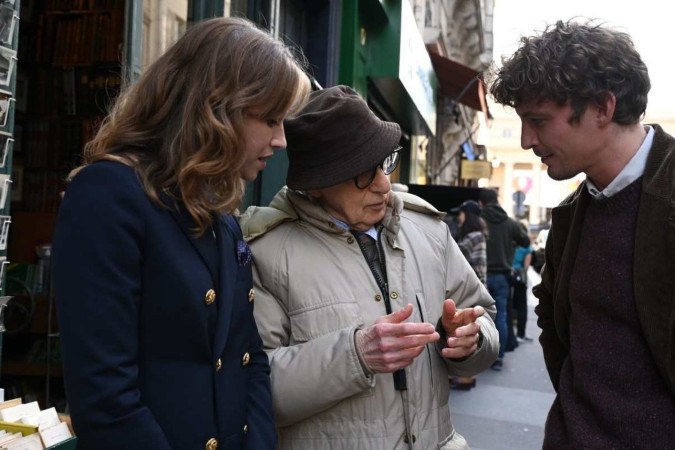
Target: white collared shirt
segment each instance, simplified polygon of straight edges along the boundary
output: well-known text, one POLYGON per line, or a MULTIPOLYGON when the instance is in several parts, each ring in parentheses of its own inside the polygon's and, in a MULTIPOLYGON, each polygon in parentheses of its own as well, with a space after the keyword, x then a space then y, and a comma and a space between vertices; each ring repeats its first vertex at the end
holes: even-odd
POLYGON ((654 129, 650 126, 646 126, 647 130, 647 134, 641 145, 629 162, 604 190, 599 191, 589 178, 586 179, 586 185, 591 196, 597 199, 604 198, 608 198, 617 193, 629 185, 638 178, 643 175, 650 150, 652 146, 654 134, 654 129))

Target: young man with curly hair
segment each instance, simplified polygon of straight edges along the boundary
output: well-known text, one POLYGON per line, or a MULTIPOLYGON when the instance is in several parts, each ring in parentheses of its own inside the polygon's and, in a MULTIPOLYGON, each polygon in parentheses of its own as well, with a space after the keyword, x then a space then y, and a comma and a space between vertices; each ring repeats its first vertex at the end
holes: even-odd
POLYGON ((544 448, 671 448, 675 438, 675 263, 675 139, 658 126, 639 123, 646 109, 650 81, 646 67, 628 35, 593 23, 558 22, 539 35, 523 38, 516 53, 504 61, 489 89, 498 103, 514 107, 522 122, 521 146, 532 150, 548 168, 549 177, 561 181, 585 172, 587 180, 553 211, 541 284, 533 289, 539 303, 536 309, 547 370, 558 394, 547 419, 544 448))

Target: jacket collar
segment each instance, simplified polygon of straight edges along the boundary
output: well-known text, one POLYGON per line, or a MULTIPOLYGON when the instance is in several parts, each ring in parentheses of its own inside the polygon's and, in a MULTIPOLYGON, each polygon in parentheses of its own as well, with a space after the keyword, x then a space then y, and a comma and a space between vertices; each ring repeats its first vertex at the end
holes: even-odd
MULTIPOLYGON (((283 187, 276 195, 268 207, 250 206, 240 218, 240 222, 245 240, 250 242, 285 222, 299 220, 306 221, 319 229, 332 234, 341 234, 346 232, 336 226, 331 218, 324 209, 303 192, 293 190, 283 187)), ((397 247, 396 240, 400 227, 400 217, 403 209, 409 210, 442 219, 445 215, 429 203, 419 197, 408 193, 391 191, 389 197, 387 209, 381 224, 383 226, 385 238, 393 247, 397 247)))
MULTIPOLYGON (((176 222, 188 241, 190 242, 202 259, 207 267, 211 276, 215 286, 218 286, 219 274, 219 257, 216 248, 214 235, 211 231, 207 230, 200 236, 195 236, 194 232, 196 225, 192 217, 184 207, 171 199, 167 194, 161 194, 160 198, 166 206, 170 214, 176 222)), ((213 229, 216 230, 219 221, 218 218, 214 218, 213 229)))
MULTIPOLYGON (((301 220, 322 231, 332 234, 347 234, 348 232, 337 226, 329 214, 315 201, 307 194, 284 187, 276 195, 268 207, 249 207, 241 217, 240 221, 245 239, 249 241, 256 239, 284 222, 301 220)), ((395 192, 390 192, 387 208, 381 224, 384 229, 386 239, 393 244, 400 227, 400 213, 404 206, 403 200, 395 192)))

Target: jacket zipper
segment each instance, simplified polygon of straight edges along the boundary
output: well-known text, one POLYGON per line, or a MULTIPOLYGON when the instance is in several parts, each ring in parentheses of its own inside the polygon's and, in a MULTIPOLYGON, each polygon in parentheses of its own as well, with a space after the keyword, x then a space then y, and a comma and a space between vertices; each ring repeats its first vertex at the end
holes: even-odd
MULTIPOLYGON (((425 349, 427 354, 431 384, 432 388, 434 387, 433 370, 430 351, 429 349, 429 345, 425 345, 425 349)), ((419 309, 422 322, 425 322, 424 314, 422 306, 419 300, 416 295, 416 300, 419 309)))
MULTIPOLYGON (((385 309, 387 314, 391 314, 392 310, 391 304, 389 298, 389 293, 388 282, 386 274, 386 267, 381 240, 381 227, 378 231, 378 237, 376 241, 377 256, 382 270, 382 277, 385 279, 381 279, 371 261, 366 256, 365 250, 357 234, 353 230, 352 232, 371 271, 382 293, 385 304, 385 309)), ((396 390, 407 390, 407 383, 405 369, 399 369, 393 373, 394 385, 396 390)))

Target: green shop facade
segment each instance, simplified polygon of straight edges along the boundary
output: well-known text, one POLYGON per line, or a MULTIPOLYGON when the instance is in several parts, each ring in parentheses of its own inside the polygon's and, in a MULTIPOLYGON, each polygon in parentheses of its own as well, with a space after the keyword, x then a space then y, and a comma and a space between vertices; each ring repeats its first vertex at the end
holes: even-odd
MULTIPOLYGON (((305 3, 308 7, 294 9, 295 21, 285 20, 289 27, 279 29, 279 35, 285 38, 289 44, 299 46, 309 62, 309 72, 314 77, 316 88, 341 84, 352 86, 361 95, 380 118, 399 123, 403 131, 402 143, 403 153, 401 166, 393 175, 392 180, 407 183, 424 176, 414 148, 434 134, 436 122, 436 98, 437 80, 420 32, 416 25, 411 6, 407 0, 335 0, 325 1, 286 2, 287 6, 305 3)), ((285 152, 278 152, 266 169, 247 190, 246 203, 266 205, 285 183, 285 176, 288 164, 285 152)), ((261 11, 252 17, 260 19, 261 11)))

